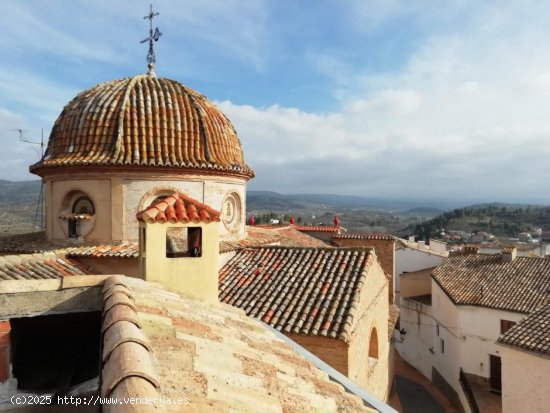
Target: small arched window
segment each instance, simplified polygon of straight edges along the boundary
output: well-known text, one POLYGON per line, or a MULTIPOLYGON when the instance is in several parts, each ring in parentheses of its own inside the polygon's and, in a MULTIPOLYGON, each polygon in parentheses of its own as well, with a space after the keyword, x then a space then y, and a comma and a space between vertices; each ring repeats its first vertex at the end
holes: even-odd
POLYGON ((371 331, 369 345, 368 355, 370 359, 374 359, 377 360, 378 358, 378 342, 377 331, 375 327, 373 327, 371 331))
POLYGON ((95 209, 93 204, 91 200, 86 196, 81 196, 75 201, 73 205, 72 212, 74 214, 83 214, 94 215, 95 213, 95 209))

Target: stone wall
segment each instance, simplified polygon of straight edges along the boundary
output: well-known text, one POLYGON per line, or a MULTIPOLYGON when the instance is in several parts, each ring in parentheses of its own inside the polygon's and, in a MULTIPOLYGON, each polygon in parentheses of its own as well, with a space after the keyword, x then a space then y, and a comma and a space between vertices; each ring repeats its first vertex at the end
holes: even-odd
POLYGON ((348 346, 344 341, 320 336, 311 336, 300 334, 285 334, 287 337, 300 345, 341 373, 347 376, 348 374, 348 346))

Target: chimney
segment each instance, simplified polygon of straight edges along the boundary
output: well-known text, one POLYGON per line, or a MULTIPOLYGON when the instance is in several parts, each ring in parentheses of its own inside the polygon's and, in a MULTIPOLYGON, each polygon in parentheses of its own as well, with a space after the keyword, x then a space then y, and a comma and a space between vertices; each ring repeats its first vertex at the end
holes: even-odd
POLYGON ((426 249, 426 242, 424 241, 418 241, 418 248, 424 250, 426 249))
POLYGON ((463 248, 463 254, 477 254, 479 250, 479 247, 470 245, 465 245, 463 248))
POLYGON ((411 242, 415 242, 415 235, 411 235, 408 237, 408 241, 411 242))
POLYGON ((503 247, 501 254, 502 262, 507 263, 514 261, 517 255, 517 249, 515 246, 511 245, 503 247))

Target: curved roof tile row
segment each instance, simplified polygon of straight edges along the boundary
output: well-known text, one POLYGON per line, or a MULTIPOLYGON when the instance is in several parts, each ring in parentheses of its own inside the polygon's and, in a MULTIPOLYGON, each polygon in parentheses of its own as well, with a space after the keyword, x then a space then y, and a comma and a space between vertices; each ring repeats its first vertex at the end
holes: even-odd
POLYGON ((347 341, 353 327, 356 307, 367 276, 367 271, 374 259, 372 250, 365 248, 303 248, 264 247, 240 250, 220 271, 219 290, 220 300, 243 309, 248 315, 260 319, 283 332, 331 337, 347 341))

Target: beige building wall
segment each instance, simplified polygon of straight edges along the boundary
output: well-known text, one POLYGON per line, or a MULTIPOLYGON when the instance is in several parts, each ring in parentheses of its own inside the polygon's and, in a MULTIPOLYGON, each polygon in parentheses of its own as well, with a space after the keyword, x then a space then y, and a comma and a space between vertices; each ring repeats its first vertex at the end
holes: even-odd
POLYGON ((414 297, 426 295, 431 295, 431 274, 435 268, 428 268, 430 269, 421 270, 413 272, 406 273, 402 275, 400 280, 401 286, 401 297, 406 298, 410 297, 414 297))
POLYGON ((144 280, 159 282, 169 290, 208 302, 218 302, 218 296, 219 226, 220 222, 190 224, 154 223, 145 223, 141 222, 139 227, 141 232, 140 241, 140 265, 144 280), (168 228, 187 228, 190 227, 202 227, 202 253, 200 257, 166 258, 166 236, 168 228))
POLYGON ((375 261, 369 270, 364 290, 357 312, 362 317, 355 320, 349 345, 348 366, 348 375, 350 379, 374 394, 383 401, 387 399, 391 382, 389 363, 391 346, 388 328, 389 304, 387 299, 389 286, 388 280, 381 266, 375 261))
POLYGON ((549 410, 550 406, 550 358, 544 357, 507 347, 499 346, 501 350, 502 360, 502 413, 530 412, 544 412, 549 410))

